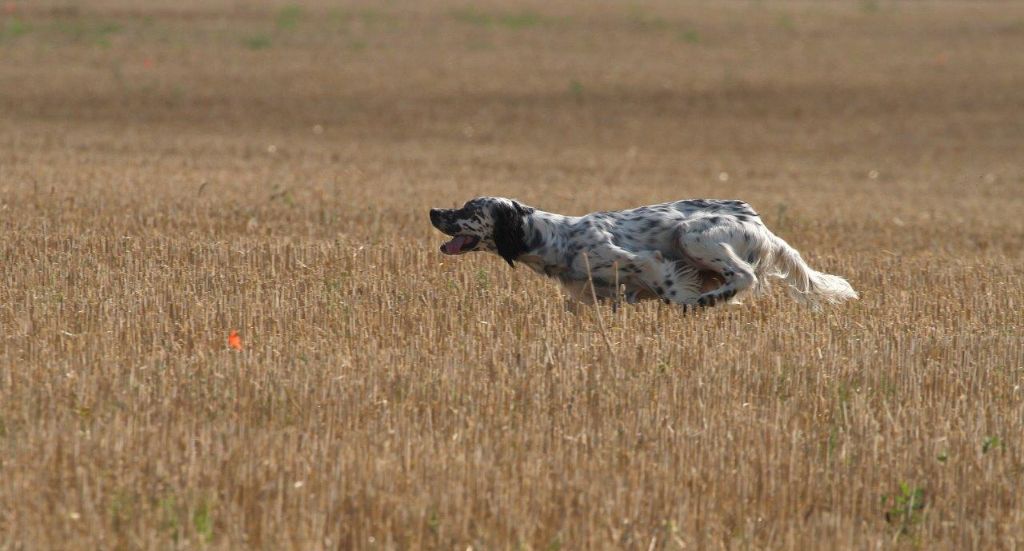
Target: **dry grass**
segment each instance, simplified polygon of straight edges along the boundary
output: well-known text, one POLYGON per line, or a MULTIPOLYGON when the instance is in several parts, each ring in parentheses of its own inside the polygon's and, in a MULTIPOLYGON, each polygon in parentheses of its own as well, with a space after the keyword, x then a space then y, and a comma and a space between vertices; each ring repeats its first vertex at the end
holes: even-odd
POLYGON ((440 2, 242 9, 229 2, 136 5, 114 0, 82 6, 14 1, 0 19, 0 548, 639 548, 1019 548, 1024 542, 1023 169, 1024 9, 1011 3, 927 3, 521 4, 440 2), (777 293, 747 306, 685 316, 661 305, 567 313, 553 284, 490 257, 441 258, 425 210, 481 194, 512 195, 548 210, 576 213, 689 197, 743 198, 817 268, 847 276, 864 299, 817 314, 777 293), (242 352, 226 346, 232 328, 243 335, 242 352))

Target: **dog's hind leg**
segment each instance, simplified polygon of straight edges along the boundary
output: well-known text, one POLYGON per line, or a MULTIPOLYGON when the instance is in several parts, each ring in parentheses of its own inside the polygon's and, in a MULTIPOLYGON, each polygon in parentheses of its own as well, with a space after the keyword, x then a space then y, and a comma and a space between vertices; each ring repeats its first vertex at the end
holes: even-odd
POLYGON ((711 270, 721 275, 725 282, 720 288, 701 294, 697 299, 697 305, 710 306, 732 299, 738 294, 750 289, 758 283, 753 267, 739 256, 729 243, 716 240, 713 232, 680 232, 678 242, 684 254, 700 266, 711 270))

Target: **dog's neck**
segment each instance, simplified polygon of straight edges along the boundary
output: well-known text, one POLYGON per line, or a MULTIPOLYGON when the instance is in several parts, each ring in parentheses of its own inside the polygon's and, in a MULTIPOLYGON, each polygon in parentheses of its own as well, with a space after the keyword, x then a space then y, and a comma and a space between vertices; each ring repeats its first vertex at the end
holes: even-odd
POLYGON ((517 259, 539 273, 549 276, 565 276, 571 265, 567 260, 578 251, 570 251, 570 234, 579 218, 535 210, 523 218, 524 236, 528 250, 517 259))

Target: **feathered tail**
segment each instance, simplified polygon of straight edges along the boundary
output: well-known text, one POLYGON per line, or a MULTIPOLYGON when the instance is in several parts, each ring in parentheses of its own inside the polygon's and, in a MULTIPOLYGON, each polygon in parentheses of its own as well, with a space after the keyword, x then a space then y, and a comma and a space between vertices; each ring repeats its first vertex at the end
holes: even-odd
POLYGON ((816 271, 810 268, 797 251, 776 235, 775 267, 779 270, 780 274, 789 285, 789 294, 798 301, 817 306, 822 302, 834 304, 851 299, 858 299, 858 294, 844 278, 837 276, 816 271))

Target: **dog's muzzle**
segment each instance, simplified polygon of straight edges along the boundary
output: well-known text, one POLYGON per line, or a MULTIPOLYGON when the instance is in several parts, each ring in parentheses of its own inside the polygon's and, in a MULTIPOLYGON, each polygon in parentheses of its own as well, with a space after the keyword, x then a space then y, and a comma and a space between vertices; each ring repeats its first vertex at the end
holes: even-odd
POLYGON ((477 236, 461 235, 457 233, 457 229, 453 229, 450 219, 450 211, 443 209, 430 209, 430 219, 433 226, 439 230, 453 238, 440 246, 440 251, 447 255, 457 255, 466 253, 474 250, 481 240, 477 236))
POLYGON ((429 213, 431 222, 434 227, 443 231, 442 224, 443 224, 444 212, 442 209, 430 209, 430 213, 429 213))

